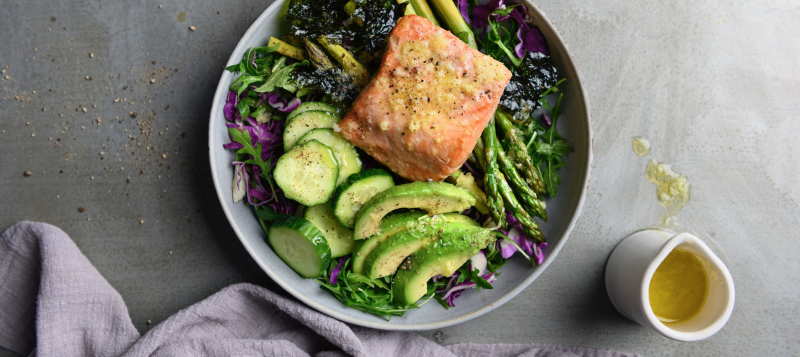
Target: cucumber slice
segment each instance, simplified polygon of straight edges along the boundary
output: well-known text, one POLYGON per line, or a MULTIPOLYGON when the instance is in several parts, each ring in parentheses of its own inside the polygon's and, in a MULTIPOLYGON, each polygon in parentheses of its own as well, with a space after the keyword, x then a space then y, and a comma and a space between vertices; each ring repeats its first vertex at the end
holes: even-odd
POLYGON ((302 218, 290 216, 286 216, 274 222, 269 231, 268 237, 269 243, 277 255, 291 268, 304 278, 314 278, 320 276, 329 265, 331 257, 331 251, 327 241, 322 233, 310 222, 302 218))
POLYGON ((370 169, 347 177, 346 181, 338 186, 332 200, 333 201, 334 213, 339 221, 344 227, 353 228, 355 225, 355 218, 362 205, 375 195, 391 187, 395 186, 392 176, 382 169, 370 169))
POLYGON ((334 216, 330 203, 323 204, 307 208, 304 213, 304 218, 314 224, 320 230, 327 240, 331 250, 331 254, 332 258, 338 258, 352 253, 354 246, 353 231, 342 226, 334 216))
POLYGON ((311 140, 303 144, 298 145, 279 158, 273 173, 276 183, 284 192, 285 196, 307 206, 313 206, 327 202, 330 198, 335 188, 339 170, 338 165, 331 149, 323 144, 316 140, 311 140))
POLYGON ((297 141, 297 144, 301 144, 311 140, 316 140, 331 148, 339 166, 339 177, 337 180, 337 186, 345 181, 350 175, 361 171, 362 163, 358 154, 352 144, 331 129, 319 128, 308 132, 297 141))
POLYGON ((287 123, 283 133, 284 151, 288 152, 303 135, 309 131, 318 128, 332 128, 334 124, 338 122, 341 117, 326 112, 318 111, 308 111, 302 113, 287 121, 287 123))
POLYGON ((332 114, 336 116, 341 116, 344 114, 344 110, 329 104, 322 102, 303 102, 296 109, 291 112, 287 118, 287 120, 291 120, 295 117, 304 112, 313 111, 319 111, 326 112, 332 114))

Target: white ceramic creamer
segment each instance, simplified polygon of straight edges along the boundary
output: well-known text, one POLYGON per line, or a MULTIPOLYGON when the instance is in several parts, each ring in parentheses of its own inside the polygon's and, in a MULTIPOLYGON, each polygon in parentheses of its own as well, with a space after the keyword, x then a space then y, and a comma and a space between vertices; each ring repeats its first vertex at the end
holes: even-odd
POLYGON ((729 271, 719 258, 711 251, 707 245, 694 235, 687 233, 676 234, 659 230, 644 230, 632 234, 624 239, 613 251, 607 263, 605 276, 607 292, 614 306, 626 317, 644 326, 652 328, 667 337, 681 341, 697 341, 710 337, 721 329, 729 319, 734 305, 734 284, 729 271), (708 289, 705 301, 697 314, 687 320, 676 323, 663 324, 654 313, 650 305, 649 289, 651 280, 656 270, 668 255, 677 248, 691 252, 703 261, 708 280, 708 289))

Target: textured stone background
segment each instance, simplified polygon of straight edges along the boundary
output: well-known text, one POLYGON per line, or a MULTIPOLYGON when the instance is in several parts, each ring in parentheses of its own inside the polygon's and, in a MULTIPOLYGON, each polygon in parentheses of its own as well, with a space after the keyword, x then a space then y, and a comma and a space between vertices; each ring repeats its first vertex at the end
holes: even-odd
MULTIPOLYGON (((797 355, 800 351, 800 244, 800 142, 795 138, 800 132, 800 1, 776 0, 762 6, 754 2, 614 1, 541 0, 537 2, 560 30, 582 69, 593 109, 595 160, 589 196, 575 231, 559 257, 531 287, 510 302, 479 319, 447 329, 420 333, 446 344, 461 342, 545 342, 621 350, 651 355, 797 355), (667 227, 694 232, 720 253, 732 272, 737 290, 737 303, 727 328, 708 340, 695 343, 676 343, 624 319, 610 304, 603 286, 604 263, 615 244, 636 229, 661 225, 664 212, 655 199, 655 187, 643 178, 648 159, 670 163, 692 183, 692 200, 667 227), (631 136, 646 136, 654 146, 648 157, 640 158, 631 151, 631 136)), ((278 290, 245 253, 223 216, 212 190, 207 153, 207 118, 216 82, 235 43, 270 1, 170 1, 116 1, 0 0, 0 168, 0 230, 20 220, 44 221, 62 227, 126 301, 135 326, 143 332, 175 312, 234 282, 249 281, 278 290)))

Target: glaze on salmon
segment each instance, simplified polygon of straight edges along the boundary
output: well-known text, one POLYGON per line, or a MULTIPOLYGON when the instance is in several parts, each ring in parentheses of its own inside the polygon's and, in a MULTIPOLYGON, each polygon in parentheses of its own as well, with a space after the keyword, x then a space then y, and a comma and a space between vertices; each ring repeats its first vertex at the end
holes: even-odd
POLYGON ((380 69, 357 98, 350 111, 339 124, 340 134, 354 144, 404 178, 415 181, 442 180, 461 167, 468 157, 486 125, 497 108, 500 98, 511 77, 511 72, 500 62, 471 48, 455 36, 420 16, 409 15, 400 19, 390 35, 380 69))

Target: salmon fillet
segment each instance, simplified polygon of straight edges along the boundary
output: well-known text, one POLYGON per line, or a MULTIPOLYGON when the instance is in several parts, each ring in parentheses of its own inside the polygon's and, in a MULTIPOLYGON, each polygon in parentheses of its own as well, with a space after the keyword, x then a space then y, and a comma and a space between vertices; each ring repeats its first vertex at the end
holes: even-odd
POLYGON ((511 72, 501 63, 473 49, 452 34, 420 16, 409 15, 400 19, 390 35, 380 69, 356 99, 351 109, 338 125, 342 136, 404 178, 414 181, 442 180, 461 167, 472 151, 483 130, 497 108, 501 96, 511 77, 511 72))

